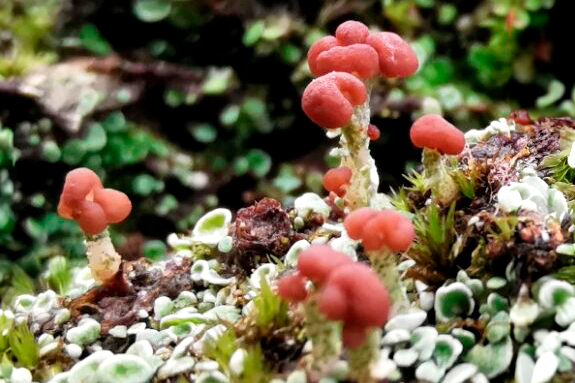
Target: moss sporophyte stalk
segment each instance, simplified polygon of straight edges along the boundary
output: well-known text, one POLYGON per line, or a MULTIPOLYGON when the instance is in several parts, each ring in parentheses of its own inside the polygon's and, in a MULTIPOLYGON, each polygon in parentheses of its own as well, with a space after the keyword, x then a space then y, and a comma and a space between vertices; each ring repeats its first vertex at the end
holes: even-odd
MULTIPOLYGON (((265 198, 234 213, 223 207, 202 214, 192 229, 168 236, 169 255, 164 258, 131 260, 117 252, 107 226, 128 219, 133 204, 125 193, 104 187, 98 174, 87 168, 76 168, 66 175, 58 206, 58 215, 76 222, 84 232, 87 268, 54 256, 40 282, 57 289, 34 294, 34 283, 22 273, 13 272, 15 299, 0 310, 0 383, 30 383, 34 381, 103 383, 190 382, 208 383, 401 382, 462 383, 507 382, 523 383, 572 382, 575 369, 575 291, 573 206, 575 199, 573 155, 575 121, 558 118, 531 119, 525 111, 492 122, 486 129, 462 132, 437 113, 419 116, 405 135, 422 153, 422 162, 406 177, 409 184, 389 195, 380 192, 377 167, 368 147, 382 132, 370 123, 370 93, 380 78, 404 78, 417 72, 419 61, 414 49, 395 33, 374 31, 356 20, 340 24, 333 35, 321 38, 311 45, 306 61, 314 78, 303 92, 301 106, 307 116, 333 138, 339 136, 340 164, 322 177, 327 197, 309 192, 297 197, 287 210, 275 199, 265 198)), ((139 19, 154 23, 168 17, 176 3, 160 0, 138 0, 134 4, 139 19)), ((255 24, 245 44, 257 41, 268 27, 255 24)))

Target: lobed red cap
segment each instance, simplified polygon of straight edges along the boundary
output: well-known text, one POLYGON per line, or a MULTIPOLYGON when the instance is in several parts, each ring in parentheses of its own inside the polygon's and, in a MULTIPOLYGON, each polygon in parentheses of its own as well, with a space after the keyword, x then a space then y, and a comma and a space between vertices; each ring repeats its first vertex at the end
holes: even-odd
POLYGON ((279 295, 283 298, 293 302, 300 302, 304 300, 307 296, 307 292, 305 286, 305 278, 298 271, 282 276, 277 282, 277 290, 279 295))
POLYGON ((313 281, 321 284, 326 280, 332 271, 342 265, 353 264, 354 262, 347 254, 337 251, 326 245, 314 245, 302 251, 298 257, 297 268, 303 275, 313 281))
POLYGON ((329 129, 333 129, 341 127, 347 124, 351 118, 353 111, 353 107, 361 104, 365 102, 367 98, 367 94, 365 86, 362 81, 349 73, 341 72, 331 72, 312 81, 305 89, 302 98, 302 107, 307 116, 314 122, 320 126, 329 129))
POLYGON ((369 30, 367 26, 359 21, 351 20, 344 22, 338 26, 335 32, 335 37, 340 45, 363 44, 366 40, 369 34, 369 30))
POLYGON ((71 170, 66 176, 63 190, 60 196, 58 207, 58 214, 65 218, 72 219, 78 207, 79 203, 87 198, 91 199, 95 190, 103 187, 100 179, 98 175, 90 169, 84 167, 71 170))
POLYGON ((357 240, 361 240, 365 250, 375 250, 386 247, 393 251, 406 251, 414 240, 415 236, 415 231, 411 220, 402 214, 394 210, 389 209, 378 211, 370 208, 364 207, 351 212, 344 220, 344 226, 350 238, 357 240))
POLYGON ((91 235, 99 234, 106 228, 109 223, 116 223, 122 221, 129 215, 132 205, 127 195, 119 191, 112 189, 104 189, 100 179, 96 173, 89 169, 85 168, 78 168, 69 172, 65 179, 63 190, 61 194, 57 210, 59 215, 67 219, 75 219, 85 233, 91 235))
POLYGON ((367 265, 359 263, 354 263, 343 267, 339 267, 332 272, 327 280, 326 285, 331 285, 336 286, 347 296, 348 312, 346 318, 346 322, 350 322, 358 325, 368 326, 381 326, 386 322, 389 313, 390 301, 387 290, 378 277, 367 265))
POLYGON ((409 76, 417 71, 419 64, 417 56, 414 50, 405 40, 395 33, 389 32, 376 32, 371 34, 366 38, 366 43, 373 47, 377 51, 379 58, 379 65, 381 73, 385 76, 392 78, 409 76))
POLYGON ((463 151, 465 144, 465 140, 464 133, 447 121, 442 116, 435 114, 428 114, 417 119, 412 125, 410 129, 410 137, 413 145, 419 148, 426 148, 435 149, 444 154, 451 154, 456 155, 463 151))
POLYGON ((97 189, 94 195, 94 201, 99 204, 105 213, 107 221, 110 223, 117 223, 122 221, 131 213, 132 205, 130 199, 125 193, 114 189, 97 189))
POLYGON ((362 235, 363 228, 367 221, 374 217, 377 213, 374 209, 367 207, 362 207, 355 210, 348 214, 344 220, 344 226, 349 237, 355 240, 360 240, 362 235))
POLYGON ((316 59, 316 76, 325 74, 334 71, 345 72, 354 74, 363 79, 367 79, 376 75, 379 71, 379 60, 377 52, 371 46, 364 44, 353 44, 351 45, 333 47, 320 53, 316 59))
POLYGON ((329 320, 344 320, 346 319, 349 307, 348 303, 348 299, 344 291, 336 284, 328 284, 320 290, 318 298, 318 308, 329 320))
POLYGON ((307 57, 308 65, 312 74, 316 77, 320 75, 317 65, 317 59, 320 54, 334 47, 338 46, 338 42, 336 38, 332 36, 324 36, 313 43, 308 51, 307 57))

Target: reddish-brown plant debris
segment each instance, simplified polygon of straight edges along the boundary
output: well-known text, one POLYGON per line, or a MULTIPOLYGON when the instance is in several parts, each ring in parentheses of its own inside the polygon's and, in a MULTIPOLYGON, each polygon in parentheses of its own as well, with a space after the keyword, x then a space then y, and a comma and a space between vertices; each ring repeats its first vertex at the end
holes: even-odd
POLYGON ((238 211, 232 228, 232 234, 234 242, 234 247, 232 251, 224 256, 228 265, 235 265, 248 274, 263 259, 270 255, 282 257, 288 249, 294 238, 289 217, 279 202, 270 198, 263 198, 247 208, 243 208, 238 211))

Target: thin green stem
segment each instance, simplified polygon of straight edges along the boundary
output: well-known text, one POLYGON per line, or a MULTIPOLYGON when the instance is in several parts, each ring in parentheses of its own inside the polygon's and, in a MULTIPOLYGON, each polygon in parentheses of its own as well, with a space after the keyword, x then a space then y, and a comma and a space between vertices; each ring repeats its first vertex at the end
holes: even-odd
POLYGON ((386 249, 381 249, 367 252, 371 263, 371 266, 376 272, 387 289, 390 295, 392 302, 392 313, 404 311, 410 307, 410 304, 402 285, 400 276, 397 270, 396 258, 396 254, 386 249))
POLYGON ((342 128, 342 132, 340 143, 343 150, 342 152, 341 165, 349 167, 352 171, 352 178, 345 197, 348 201, 351 209, 368 206, 377 192, 379 182, 377 170, 375 166, 375 162, 371 156, 369 149, 370 140, 367 134, 367 129, 370 121, 369 92, 365 103, 355 108, 354 113, 349 124, 342 128))
POLYGON ((348 350, 349 374, 350 379, 358 383, 371 383, 375 382, 371 374, 371 365, 377 356, 379 340, 379 331, 370 331, 367 336, 364 342, 359 346, 348 350))
POLYGON ((338 328, 336 324, 328 320, 319 312, 316 301, 313 296, 304 303, 304 311, 306 324, 305 327, 307 335, 312 343, 312 370, 318 372, 322 370, 333 360, 338 356, 341 350, 341 346, 338 334, 338 328))

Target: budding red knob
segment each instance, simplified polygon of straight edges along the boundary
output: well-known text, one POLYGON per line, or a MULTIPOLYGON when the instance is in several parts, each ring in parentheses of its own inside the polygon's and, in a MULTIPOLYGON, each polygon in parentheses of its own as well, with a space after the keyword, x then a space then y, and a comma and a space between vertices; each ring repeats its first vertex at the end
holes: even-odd
POLYGON ((370 140, 373 141, 377 140, 379 139, 381 134, 379 129, 373 124, 369 124, 368 127, 367 134, 370 140))
POLYGON ((410 128, 410 137, 413 145, 419 148, 426 148, 435 149, 444 154, 451 154, 456 155, 463 151, 465 144, 465 138, 463 132, 444 119, 442 116, 435 114, 428 114, 417 119, 410 128))
POLYGON ((307 116, 314 122, 320 126, 329 129, 335 129, 346 125, 349 121, 353 113, 353 107, 361 104, 365 102, 367 98, 367 94, 365 86, 362 81, 349 73, 341 72, 333 72, 313 80, 306 88, 302 97, 302 107, 307 116))
POLYGON ((320 75, 317 64, 317 59, 320 54, 334 47, 338 46, 338 42, 336 38, 332 36, 324 36, 313 43, 308 51, 307 57, 308 65, 312 74, 315 76, 319 76, 320 75))
POLYGON ((343 197, 345 194, 347 186, 350 184, 352 176, 352 170, 348 167, 342 166, 340 167, 331 169, 326 172, 323 177, 323 185, 326 190, 334 193, 341 197, 343 197))
POLYGON ((395 33, 389 32, 376 32, 371 34, 366 38, 366 43, 372 46, 378 53, 380 70, 383 75, 387 77, 406 77, 416 72, 419 64, 417 56, 414 50, 405 40, 395 33))
POLYGON ((294 273, 287 274, 281 277, 277 282, 277 290, 279 295, 283 298, 293 302, 300 302, 304 300, 307 296, 307 292, 305 286, 305 279, 301 273, 297 272, 292 272, 294 273))
POLYGON ((347 45, 365 43, 369 33, 368 27, 364 24, 360 22, 352 20, 344 22, 337 27, 335 34, 336 39, 340 45, 347 45))

